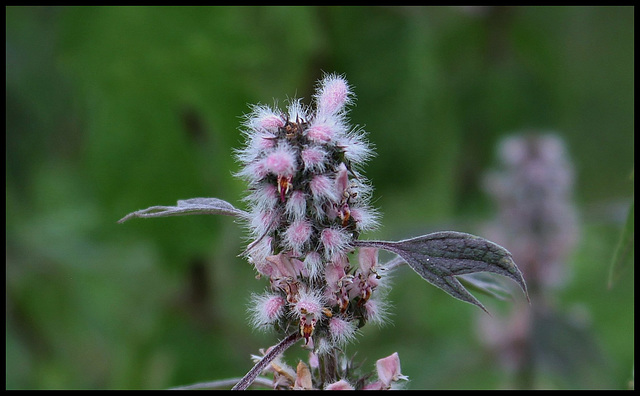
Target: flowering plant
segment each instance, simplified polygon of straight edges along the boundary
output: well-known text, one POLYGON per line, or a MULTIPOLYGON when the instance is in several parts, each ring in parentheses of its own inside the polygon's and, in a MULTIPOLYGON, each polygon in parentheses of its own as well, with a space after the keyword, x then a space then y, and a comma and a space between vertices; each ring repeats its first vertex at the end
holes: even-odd
POLYGON ((483 305, 466 290, 457 277, 478 272, 491 272, 511 278, 526 292, 526 283, 507 250, 483 238, 460 232, 438 232, 396 242, 359 239, 360 234, 378 226, 378 213, 369 205, 372 189, 362 173, 362 165, 373 155, 363 130, 349 126, 346 108, 355 100, 351 88, 343 77, 332 74, 323 77, 314 96, 315 108, 306 107, 299 99, 291 100, 285 112, 263 105, 254 106, 242 125, 247 144, 235 153, 243 168, 236 174, 248 183, 247 210, 242 210, 225 201, 215 198, 198 198, 178 201, 177 206, 155 206, 131 213, 120 220, 192 214, 219 214, 237 217, 246 224, 253 240, 243 253, 259 274, 269 280, 266 293, 253 296, 250 308, 253 325, 260 328, 273 327, 283 340, 256 359, 256 365, 233 389, 245 389, 263 372, 273 372, 273 388, 316 389, 388 389, 407 376, 401 375, 398 353, 376 361, 378 381, 369 381, 368 376, 356 378, 350 362, 344 358, 343 348, 368 321, 380 323, 385 320, 386 306, 383 290, 390 271, 405 262, 425 280, 456 298, 476 305, 486 311, 483 305), (281 353, 300 339, 310 352, 309 364, 300 361, 295 371, 279 360, 281 353), (378 261, 379 248, 394 253, 397 257, 384 264, 378 261), (358 249, 357 261, 351 254, 358 249))

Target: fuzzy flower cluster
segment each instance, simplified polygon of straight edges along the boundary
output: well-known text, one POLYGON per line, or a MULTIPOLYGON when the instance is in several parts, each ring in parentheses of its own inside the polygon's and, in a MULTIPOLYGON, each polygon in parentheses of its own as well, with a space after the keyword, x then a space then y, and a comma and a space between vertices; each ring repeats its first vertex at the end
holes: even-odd
MULTIPOLYGON (((509 371, 520 374, 532 372, 537 365, 531 354, 534 345, 553 345, 550 341, 543 341, 544 335, 536 334, 534 330, 541 326, 538 321, 550 321, 553 316, 562 316, 554 313, 553 291, 563 285, 567 271, 567 259, 577 239, 578 228, 576 210, 572 200, 574 178, 572 165, 563 140, 554 133, 529 132, 505 137, 498 146, 499 168, 488 173, 485 179, 485 188, 498 208, 498 217, 487 231, 494 239, 510 246, 511 251, 527 278, 532 291, 532 297, 537 303, 533 310, 515 308, 506 316, 489 319, 480 317, 478 323, 481 340, 494 352, 509 371)), ((523 386, 530 387, 531 374, 516 376, 523 386)), ((551 356, 559 352, 536 350, 541 355, 547 353, 551 356)), ((575 324, 564 324, 574 328, 575 324)))
POLYGON ((380 282, 377 248, 360 247, 356 268, 348 256, 354 249, 353 243, 361 232, 376 228, 378 215, 369 205, 371 188, 359 170, 361 165, 372 156, 372 150, 364 139, 362 130, 352 129, 346 116, 347 108, 353 101, 352 91, 344 78, 331 74, 321 80, 314 96, 314 108, 307 107, 298 100, 292 100, 285 111, 262 105, 255 106, 244 122, 245 146, 236 153, 242 168, 237 174, 248 182, 249 227, 253 239, 245 253, 259 274, 269 279, 270 287, 266 294, 254 296, 251 306, 253 324, 262 327, 274 326, 280 330, 297 326, 308 347, 324 353, 353 339, 357 329, 367 321, 382 322, 384 311, 382 301, 371 297, 380 282))
POLYGON ((573 185, 573 170, 563 142, 557 135, 550 133, 530 133, 510 136, 500 142, 498 153, 502 168, 488 174, 485 180, 485 188, 492 197, 499 210, 498 223, 489 231, 495 239, 509 246, 513 255, 520 264, 522 270, 535 289, 561 286, 564 280, 565 262, 577 239, 577 219, 576 210, 572 201, 573 185))

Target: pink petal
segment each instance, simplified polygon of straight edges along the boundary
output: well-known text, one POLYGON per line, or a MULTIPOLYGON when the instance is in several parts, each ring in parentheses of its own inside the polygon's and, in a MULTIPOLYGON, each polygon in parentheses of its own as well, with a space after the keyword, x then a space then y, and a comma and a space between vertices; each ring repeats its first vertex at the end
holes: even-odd
POLYGON ((310 127, 307 132, 307 136, 311 139, 318 142, 322 142, 326 143, 332 140, 335 134, 333 129, 329 126, 325 124, 318 124, 310 127))
POLYGON ((389 386, 391 382, 396 381, 399 379, 406 379, 407 377, 401 374, 400 362, 399 357, 397 352, 394 353, 386 358, 380 359, 376 362, 376 366, 379 379, 386 385, 389 386))
POLYGON ((285 149, 279 148, 267 156, 265 165, 267 169, 275 174, 280 175, 292 175, 295 170, 295 158, 292 153, 285 149))
POLYGON ((349 100, 350 91, 346 81, 343 78, 336 75, 329 75, 322 80, 317 99, 318 112, 325 114, 333 114, 342 110, 342 109, 349 100))
POLYGON ((336 178, 336 182, 337 196, 341 198, 349 186, 348 171, 344 163, 340 163, 338 170, 338 173, 336 178))
POLYGON ((263 128, 271 132, 276 132, 280 128, 284 126, 284 122, 283 122, 282 118, 274 114, 269 114, 258 120, 258 125, 263 128))
POLYGON ((384 390, 388 389, 388 386, 384 386, 386 385, 380 381, 376 381, 366 385, 361 389, 364 390, 384 390))
POLYGON ((325 387, 325 390, 355 390, 348 382, 342 379, 334 383, 330 384, 325 387))
POLYGON ((370 273, 373 268, 377 265, 378 261, 378 249, 369 247, 364 247, 359 249, 359 267, 362 274, 366 276, 370 273))

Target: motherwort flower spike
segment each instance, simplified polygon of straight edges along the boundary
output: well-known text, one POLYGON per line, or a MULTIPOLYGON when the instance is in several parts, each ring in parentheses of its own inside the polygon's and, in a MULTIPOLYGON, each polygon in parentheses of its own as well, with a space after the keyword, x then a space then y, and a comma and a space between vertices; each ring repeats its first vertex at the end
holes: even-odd
MULTIPOLYGON (((244 120, 242 130, 247 143, 235 153, 241 167, 236 175, 248 182, 247 211, 238 209, 229 203, 215 198, 199 198, 181 201, 175 207, 155 206, 126 215, 120 222, 136 217, 156 217, 192 214, 220 214, 238 217, 246 224, 253 240, 243 253, 258 273, 269 280, 268 292, 253 296, 249 307, 252 325, 261 328, 275 328, 288 342, 279 344, 279 352, 301 338, 311 354, 310 365, 298 365, 298 379, 292 370, 276 374, 274 387, 330 389, 367 388, 365 378, 347 378, 355 372, 338 357, 343 348, 367 322, 382 323, 388 306, 383 293, 390 271, 405 262, 423 278, 454 297, 486 309, 456 280, 457 276, 478 272, 492 272, 511 278, 526 292, 525 282, 507 250, 480 237, 456 232, 441 232, 397 242, 359 240, 361 233, 377 228, 379 215, 370 205, 371 188, 361 169, 374 154, 362 129, 350 127, 347 116, 349 106, 355 99, 352 89, 342 76, 330 73, 320 80, 310 108, 297 99, 291 100, 284 111, 274 107, 255 105, 244 120), (378 262, 378 249, 383 249, 399 255, 387 263, 378 262), (357 250, 359 254, 357 261, 350 255, 357 250), (298 337, 287 334, 294 328, 298 337)), ((396 353, 378 364, 379 382, 370 386, 388 389, 393 381, 407 378, 399 373, 399 359, 396 353)), ((238 389, 242 388, 270 364, 263 359, 276 359, 276 353, 266 354, 238 389)))

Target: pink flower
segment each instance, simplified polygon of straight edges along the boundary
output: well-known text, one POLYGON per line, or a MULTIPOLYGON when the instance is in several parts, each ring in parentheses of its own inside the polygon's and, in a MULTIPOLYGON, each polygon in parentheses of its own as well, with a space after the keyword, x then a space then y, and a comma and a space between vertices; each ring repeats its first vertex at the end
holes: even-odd
POLYGON ((324 199, 328 199, 332 201, 338 200, 335 195, 334 182, 330 178, 324 175, 317 175, 312 179, 310 183, 310 187, 313 197, 315 201, 320 201, 324 199))
POLYGON ((373 382, 365 385, 362 389, 363 390, 386 390, 389 388, 383 384, 382 381, 377 381, 373 382))
POLYGON ((337 145, 342 148, 346 159, 353 163, 365 163, 373 154, 372 150, 369 147, 364 141, 364 138, 353 133, 344 137, 338 138, 337 145))
POLYGON ((255 205, 255 207, 263 211, 268 211, 273 210, 279 201, 279 197, 276 186, 272 184, 267 183, 263 183, 257 187, 246 199, 255 205))
POLYGON ((405 380, 409 378, 401 374, 400 362, 399 357, 397 352, 394 352, 393 354, 385 358, 377 360, 376 365, 378 377, 387 387, 391 385, 392 382, 400 380, 400 379, 405 380))
POLYGON ((286 253, 279 253, 279 254, 266 257, 267 262, 266 267, 270 267, 270 276, 281 278, 295 278, 305 270, 303 263, 296 259, 291 257, 286 253))
POLYGON ((296 220, 301 219, 305 216, 306 212, 306 197, 303 191, 293 191, 290 196, 286 202, 285 212, 292 218, 296 220))
POLYGON ((306 267, 310 277, 313 279, 317 279, 324 274, 323 269, 324 271, 324 264, 322 260, 322 256, 316 252, 309 252, 305 258, 304 263, 306 267))
POLYGON ((336 192, 338 197, 342 198, 349 187, 349 183, 348 172, 346 165, 344 163, 340 163, 337 170, 337 174, 335 182, 336 184, 336 192))
POLYGON ((325 390, 354 390, 356 389, 345 380, 343 379, 342 379, 338 381, 328 385, 325 388, 325 390))
POLYGON ((319 366, 319 359, 317 353, 310 351, 309 354, 309 366, 313 369, 317 369, 319 366))
POLYGON ((345 269, 348 269, 348 262, 345 255, 341 255, 335 260, 328 264, 325 270, 325 275, 326 283, 325 294, 329 302, 333 305, 337 305, 341 312, 344 313, 348 307, 349 303, 348 289, 352 286, 353 275, 347 275, 345 269))
POLYGON ((271 108, 263 105, 257 105, 253 107, 252 111, 244 125, 251 130, 261 132, 268 132, 273 134, 277 132, 279 127, 280 128, 284 126, 284 122, 281 117, 276 114, 271 108))
POLYGON ((360 207, 356 207, 350 206, 350 214, 352 218, 356 221, 356 227, 359 231, 370 230, 374 229, 378 227, 378 214, 374 210, 370 208, 360 207))
POLYGON ((316 171, 316 170, 320 172, 324 171, 325 167, 326 156, 326 152, 319 147, 310 147, 303 150, 301 154, 302 159, 304 166, 306 170, 316 171))
POLYGON ((308 221, 302 220, 296 220, 288 227, 285 233, 285 241, 290 248, 295 252, 301 252, 302 248, 309 240, 312 234, 312 228, 308 221))
POLYGON ((294 310, 299 317, 306 315, 320 316, 324 305, 322 297, 318 294, 312 291, 301 291, 297 301, 294 305, 294 310))
POLYGON ((255 235, 257 236, 261 236, 266 233, 278 226, 279 220, 278 216, 274 211, 268 210, 263 211, 261 210, 256 210, 252 215, 251 222, 251 226, 255 235))
POLYGON ((308 129, 307 136, 311 139, 317 142, 326 143, 330 141, 334 138, 335 134, 334 129, 330 125, 324 124, 315 124, 308 129))
POLYGON ((259 328, 273 323, 282 315, 286 301, 282 296, 275 294, 267 294, 263 295, 253 295, 250 311, 252 315, 252 323, 259 328))
POLYGON ((264 150, 273 148, 275 144, 275 140, 272 136, 262 135, 258 137, 257 148, 260 150, 264 150))
POLYGON ((325 250, 325 257, 332 261, 345 254, 350 250, 349 245, 352 239, 351 235, 346 231, 341 228, 332 228, 324 228, 321 232, 320 238, 325 250))
POLYGON ((332 293, 338 291, 338 283, 342 278, 346 276, 344 263, 336 262, 331 262, 326 266, 325 271, 325 277, 327 285, 328 290, 332 293))
POLYGON ((370 247, 363 247, 359 249, 359 268, 362 274, 366 276, 373 270, 374 270, 378 262, 378 249, 370 247))
POLYGON ((296 374, 296 378, 293 387, 294 390, 312 390, 312 380, 310 371, 308 366, 304 362, 300 361, 297 367, 296 374))
POLYGON ((279 147, 275 150, 266 157, 266 168, 271 172, 279 176, 289 176, 293 174, 295 170, 296 166, 295 155, 287 148, 283 147, 279 147))
POLYGON ((257 271, 261 274, 266 276, 270 276, 271 267, 267 263, 266 259, 272 252, 272 247, 273 237, 265 237, 253 243, 248 249, 249 260, 255 267, 257 271))
POLYGON ((256 120, 258 125, 257 125, 259 129, 263 129, 273 133, 277 132, 278 128, 284 127, 284 123, 282 118, 274 114, 268 114, 263 117, 256 120))
POLYGON ((356 325, 354 322, 346 320, 342 318, 334 316, 330 319, 329 324, 329 330, 331 339, 335 344, 339 345, 343 345, 347 343, 355 338, 356 329, 356 325))
POLYGON ((268 170, 266 167, 264 159, 260 160, 253 160, 247 164, 244 168, 239 171, 236 175, 245 179, 251 184, 259 182, 262 179, 267 176, 268 170))
POLYGON ((323 115, 332 115, 342 111, 346 104, 351 103, 351 92, 345 79, 335 74, 331 74, 324 77, 320 83, 320 87, 315 97, 317 105, 317 113, 323 115))
POLYGON ((321 316, 324 306, 324 301, 318 292, 314 291, 301 291, 296 302, 294 304, 293 311, 299 319, 299 324, 300 332, 305 340, 305 346, 312 348, 313 346, 313 341, 311 337, 313 336, 316 325, 321 316))
POLYGON ((384 324, 387 319, 388 314, 387 309, 387 304, 378 299, 374 298, 370 298, 364 305, 366 317, 367 321, 375 324, 380 325, 384 324))

